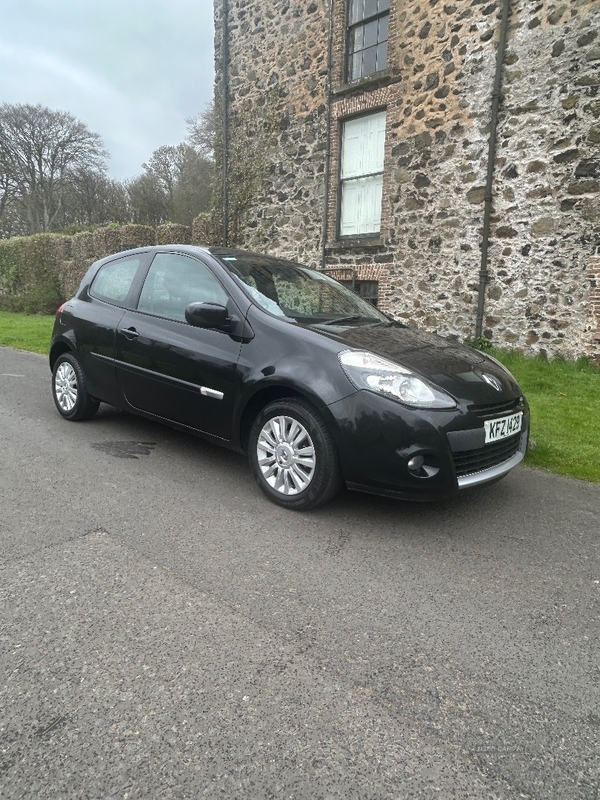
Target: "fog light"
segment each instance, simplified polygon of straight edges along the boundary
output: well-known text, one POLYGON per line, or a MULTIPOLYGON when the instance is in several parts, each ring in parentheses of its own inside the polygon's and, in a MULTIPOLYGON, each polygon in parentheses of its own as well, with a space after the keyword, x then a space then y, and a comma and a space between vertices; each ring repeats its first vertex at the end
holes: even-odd
POLYGON ((424 463, 424 457, 421 455, 416 455, 409 460, 407 464, 409 470, 415 472, 420 470, 424 463))

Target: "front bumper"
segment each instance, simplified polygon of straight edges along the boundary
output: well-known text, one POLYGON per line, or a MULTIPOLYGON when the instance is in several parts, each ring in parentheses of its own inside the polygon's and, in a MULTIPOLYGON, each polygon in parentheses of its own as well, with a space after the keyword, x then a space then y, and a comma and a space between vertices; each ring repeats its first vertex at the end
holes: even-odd
POLYGON ((524 459, 526 453, 528 440, 528 428, 519 434, 503 441, 509 449, 505 454, 507 458, 500 460, 495 458, 493 464, 479 469, 475 468, 462 474, 457 474, 458 489, 468 488, 496 481, 508 473, 524 459))
POLYGON ((523 460, 528 443, 529 411, 526 402, 515 400, 514 410, 523 411, 522 430, 512 437, 490 445, 485 445, 484 420, 465 406, 450 410, 417 410, 408 408, 395 401, 368 391, 360 391, 327 407, 333 418, 333 428, 343 476, 348 488, 378 494, 414 500, 436 500, 451 496, 464 489, 495 482, 508 473, 523 460), (410 469, 416 456, 423 461, 423 469, 410 469))

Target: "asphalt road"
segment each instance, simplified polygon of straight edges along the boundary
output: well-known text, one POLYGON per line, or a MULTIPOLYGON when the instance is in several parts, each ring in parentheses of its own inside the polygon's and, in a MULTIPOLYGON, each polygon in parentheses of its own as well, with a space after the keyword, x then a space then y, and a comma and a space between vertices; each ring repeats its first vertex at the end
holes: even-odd
POLYGON ((600 567, 598 554, 600 487, 521 468, 497 485, 437 506, 416 505, 345 492, 327 507, 307 514, 288 513, 263 498, 241 456, 104 406, 92 422, 68 423, 53 408, 46 358, 0 347, 0 795, 4 798, 345 798, 598 798, 600 781, 600 567))

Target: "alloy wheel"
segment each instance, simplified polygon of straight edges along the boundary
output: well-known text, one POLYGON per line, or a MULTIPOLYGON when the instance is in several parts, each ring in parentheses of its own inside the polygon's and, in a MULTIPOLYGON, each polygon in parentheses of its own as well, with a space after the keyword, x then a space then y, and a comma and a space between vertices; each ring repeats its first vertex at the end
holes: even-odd
POLYGON ((56 398, 61 409, 66 413, 71 412, 77 401, 77 375, 72 365, 68 361, 63 361, 57 368, 54 382, 56 398))
POLYGON ((313 479, 316 467, 315 447, 307 429, 297 420, 289 416, 278 416, 270 418, 260 431, 257 442, 257 455, 258 465, 264 479, 270 487, 283 495, 296 495, 306 490, 313 479))

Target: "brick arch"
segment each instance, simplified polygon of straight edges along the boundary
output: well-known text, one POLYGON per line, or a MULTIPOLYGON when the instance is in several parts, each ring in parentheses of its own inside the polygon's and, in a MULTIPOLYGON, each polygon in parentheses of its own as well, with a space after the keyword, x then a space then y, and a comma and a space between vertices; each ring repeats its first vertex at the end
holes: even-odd
POLYGON ((600 251, 596 256, 592 258, 586 272, 590 282, 589 296, 590 302, 590 326, 592 340, 598 344, 600 341, 600 251))
POLYGON ((327 270, 328 274, 337 280, 343 281, 352 280, 353 276, 357 281, 376 281, 378 284, 378 308, 383 311, 388 311, 388 301, 390 282, 389 264, 366 264, 364 265, 341 266, 327 270))

